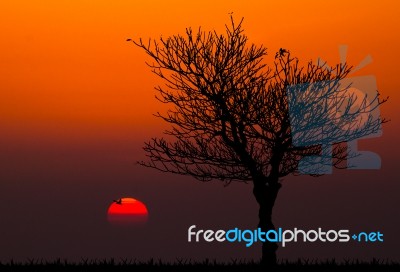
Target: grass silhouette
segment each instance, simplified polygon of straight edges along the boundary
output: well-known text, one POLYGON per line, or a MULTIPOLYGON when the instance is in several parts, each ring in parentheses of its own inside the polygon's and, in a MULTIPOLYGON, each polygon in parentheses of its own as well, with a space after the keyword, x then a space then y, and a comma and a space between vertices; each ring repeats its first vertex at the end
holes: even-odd
POLYGON ((12 260, 8 262, 0 263, 0 271, 4 272, 11 271, 87 271, 179 271, 205 271, 209 272, 214 271, 306 271, 352 271, 356 270, 367 271, 400 271, 400 263, 396 262, 374 259, 368 262, 356 260, 346 260, 340 263, 334 259, 322 261, 304 259, 296 261, 281 260, 276 267, 270 269, 260 266, 259 262, 233 259, 229 262, 218 262, 214 260, 205 259, 204 261, 195 261, 178 259, 174 262, 167 262, 151 259, 145 262, 133 260, 122 259, 118 261, 114 259, 93 260, 83 259, 79 262, 71 262, 59 259, 53 261, 39 260, 31 260, 24 262, 16 262, 12 260))

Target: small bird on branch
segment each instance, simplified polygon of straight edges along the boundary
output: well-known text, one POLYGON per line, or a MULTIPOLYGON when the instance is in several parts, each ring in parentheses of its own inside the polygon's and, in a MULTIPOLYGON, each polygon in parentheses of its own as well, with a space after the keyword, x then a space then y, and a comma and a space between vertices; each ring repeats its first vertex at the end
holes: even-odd
POLYGON ((280 48, 278 52, 276 53, 275 58, 276 60, 276 58, 285 56, 285 54, 289 53, 289 51, 283 48, 280 48))

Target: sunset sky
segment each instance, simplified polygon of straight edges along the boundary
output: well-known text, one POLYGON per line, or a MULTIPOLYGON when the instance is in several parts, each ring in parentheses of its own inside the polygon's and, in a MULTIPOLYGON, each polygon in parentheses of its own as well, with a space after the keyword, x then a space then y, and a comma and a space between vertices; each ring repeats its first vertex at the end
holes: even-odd
POLYGON ((166 125, 151 114, 166 109, 154 99, 154 86, 162 82, 145 66, 146 54, 125 39, 157 38, 184 32, 186 27, 223 31, 231 11, 237 21, 244 17, 244 28, 251 42, 266 45, 270 62, 279 48, 286 48, 304 62, 320 57, 332 64, 340 62, 338 45, 348 45, 348 63, 356 66, 366 55, 371 55, 374 62, 350 76, 375 75, 380 94, 391 99, 381 107, 381 114, 391 120, 383 129, 383 137, 361 141, 360 147, 381 155, 383 169, 366 171, 344 170, 321 178, 301 177, 288 177, 279 196, 275 213, 275 226, 314 228, 320 227, 380 230, 387 234, 382 245, 297 245, 277 251, 280 258, 346 257, 357 258, 379 257, 399 260, 398 251, 400 220, 398 208, 400 204, 397 162, 400 150, 398 141, 400 106, 398 66, 400 62, 400 3, 396 1, 227 1, 198 1, 58 0, 1 0, 0 5, 0 218, 0 260, 36 258, 63 258, 78 259, 82 256, 93 258, 121 257, 145 259, 152 256, 165 259, 214 257, 218 259, 259 257, 259 246, 248 249, 240 245, 199 245, 186 243, 187 228, 193 224, 209 228, 244 226, 256 227, 257 212, 250 185, 234 184, 226 189, 219 182, 201 183, 190 178, 158 173, 136 165, 136 161, 146 158, 141 146, 148 139, 161 134, 166 125), (106 211, 114 198, 135 197, 148 205, 149 219, 147 228, 131 229, 118 229, 108 224, 106 211))

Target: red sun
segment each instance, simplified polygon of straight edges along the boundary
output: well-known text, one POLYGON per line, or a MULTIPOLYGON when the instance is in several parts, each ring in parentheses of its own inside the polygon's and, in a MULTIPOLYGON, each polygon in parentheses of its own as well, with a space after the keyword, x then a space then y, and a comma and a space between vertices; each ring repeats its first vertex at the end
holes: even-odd
POLYGON ((140 201, 133 198, 121 198, 116 200, 110 205, 108 209, 107 216, 109 222, 114 225, 139 225, 147 222, 148 216, 148 211, 145 205, 140 201))

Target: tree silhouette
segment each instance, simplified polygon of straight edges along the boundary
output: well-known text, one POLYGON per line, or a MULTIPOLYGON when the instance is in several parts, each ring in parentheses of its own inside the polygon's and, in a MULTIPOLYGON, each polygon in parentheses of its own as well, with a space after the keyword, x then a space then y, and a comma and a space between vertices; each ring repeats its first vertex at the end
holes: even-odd
MULTIPOLYGON (((253 194, 259 206, 259 226, 264 232, 275 228, 272 218, 274 204, 281 186, 282 177, 298 173, 299 160, 305 156, 314 155, 322 156, 322 145, 297 146, 293 144, 291 121, 295 123, 296 118, 290 118, 289 104, 299 105, 295 98, 288 102, 287 87, 296 85, 322 82, 324 92, 319 91, 319 96, 309 95, 308 105, 312 106, 322 99, 332 98, 323 112, 316 110, 308 111, 307 119, 324 122, 320 116, 330 116, 338 103, 342 105, 345 98, 338 88, 340 80, 346 77, 351 69, 346 65, 337 65, 332 69, 324 68, 310 62, 304 66, 285 49, 281 49, 275 54, 274 64, 269 67, 264 61, 267 51, 266 47, 249 44, 247 36, 243 33, 242 20, 237 25, 231 16, 231 22, 226 27, 226 33, 222 36, 215 31, 205 32, 200 27, 196 33, 189 27, 183 35, 174 35, 165 39, 153 40, 144 43, 142 39, 133 42, 150 56, 153 62, 147 64, 155 74, 164 80, 167 85, 156 87, 158 100, 171 106, 165 114, 157 113, 156 116, 171 124, 171 128, 165 132, 167 138, 154 138, 145 144, 144 149, 149 159, 139 163, 144 166, 157 169, 161 171, 190 176, 202 181, 221 180, 227 185, 234 181, 253 184, 253 194)), ((354 126, 343 132, 348 141, 376 132, 383 121, 368 119, 362 130, 354 132, 354 126)), ((358 103, 358 110, 350 112, 351 106, 355 105, 357 98, 347 97, 347 105, 342 116, 347 115, 341 122, 347 122, 358 113, 370 112, 374 109, 371 103, 358 103)), ((265 242, 262 247, 262 264, 276 264, 277 243, 265 242)), ((345 146, 336 143, 331 150, 332 165, 338 167, 349 155, 345 146)), ((301 116, 304 106, 296 110, 293 116, 301 116)), ((380 104, 384 102, 377 97, 372 100, 380 104)), ((333 128, 330 133, 337 133, 333 128)))

